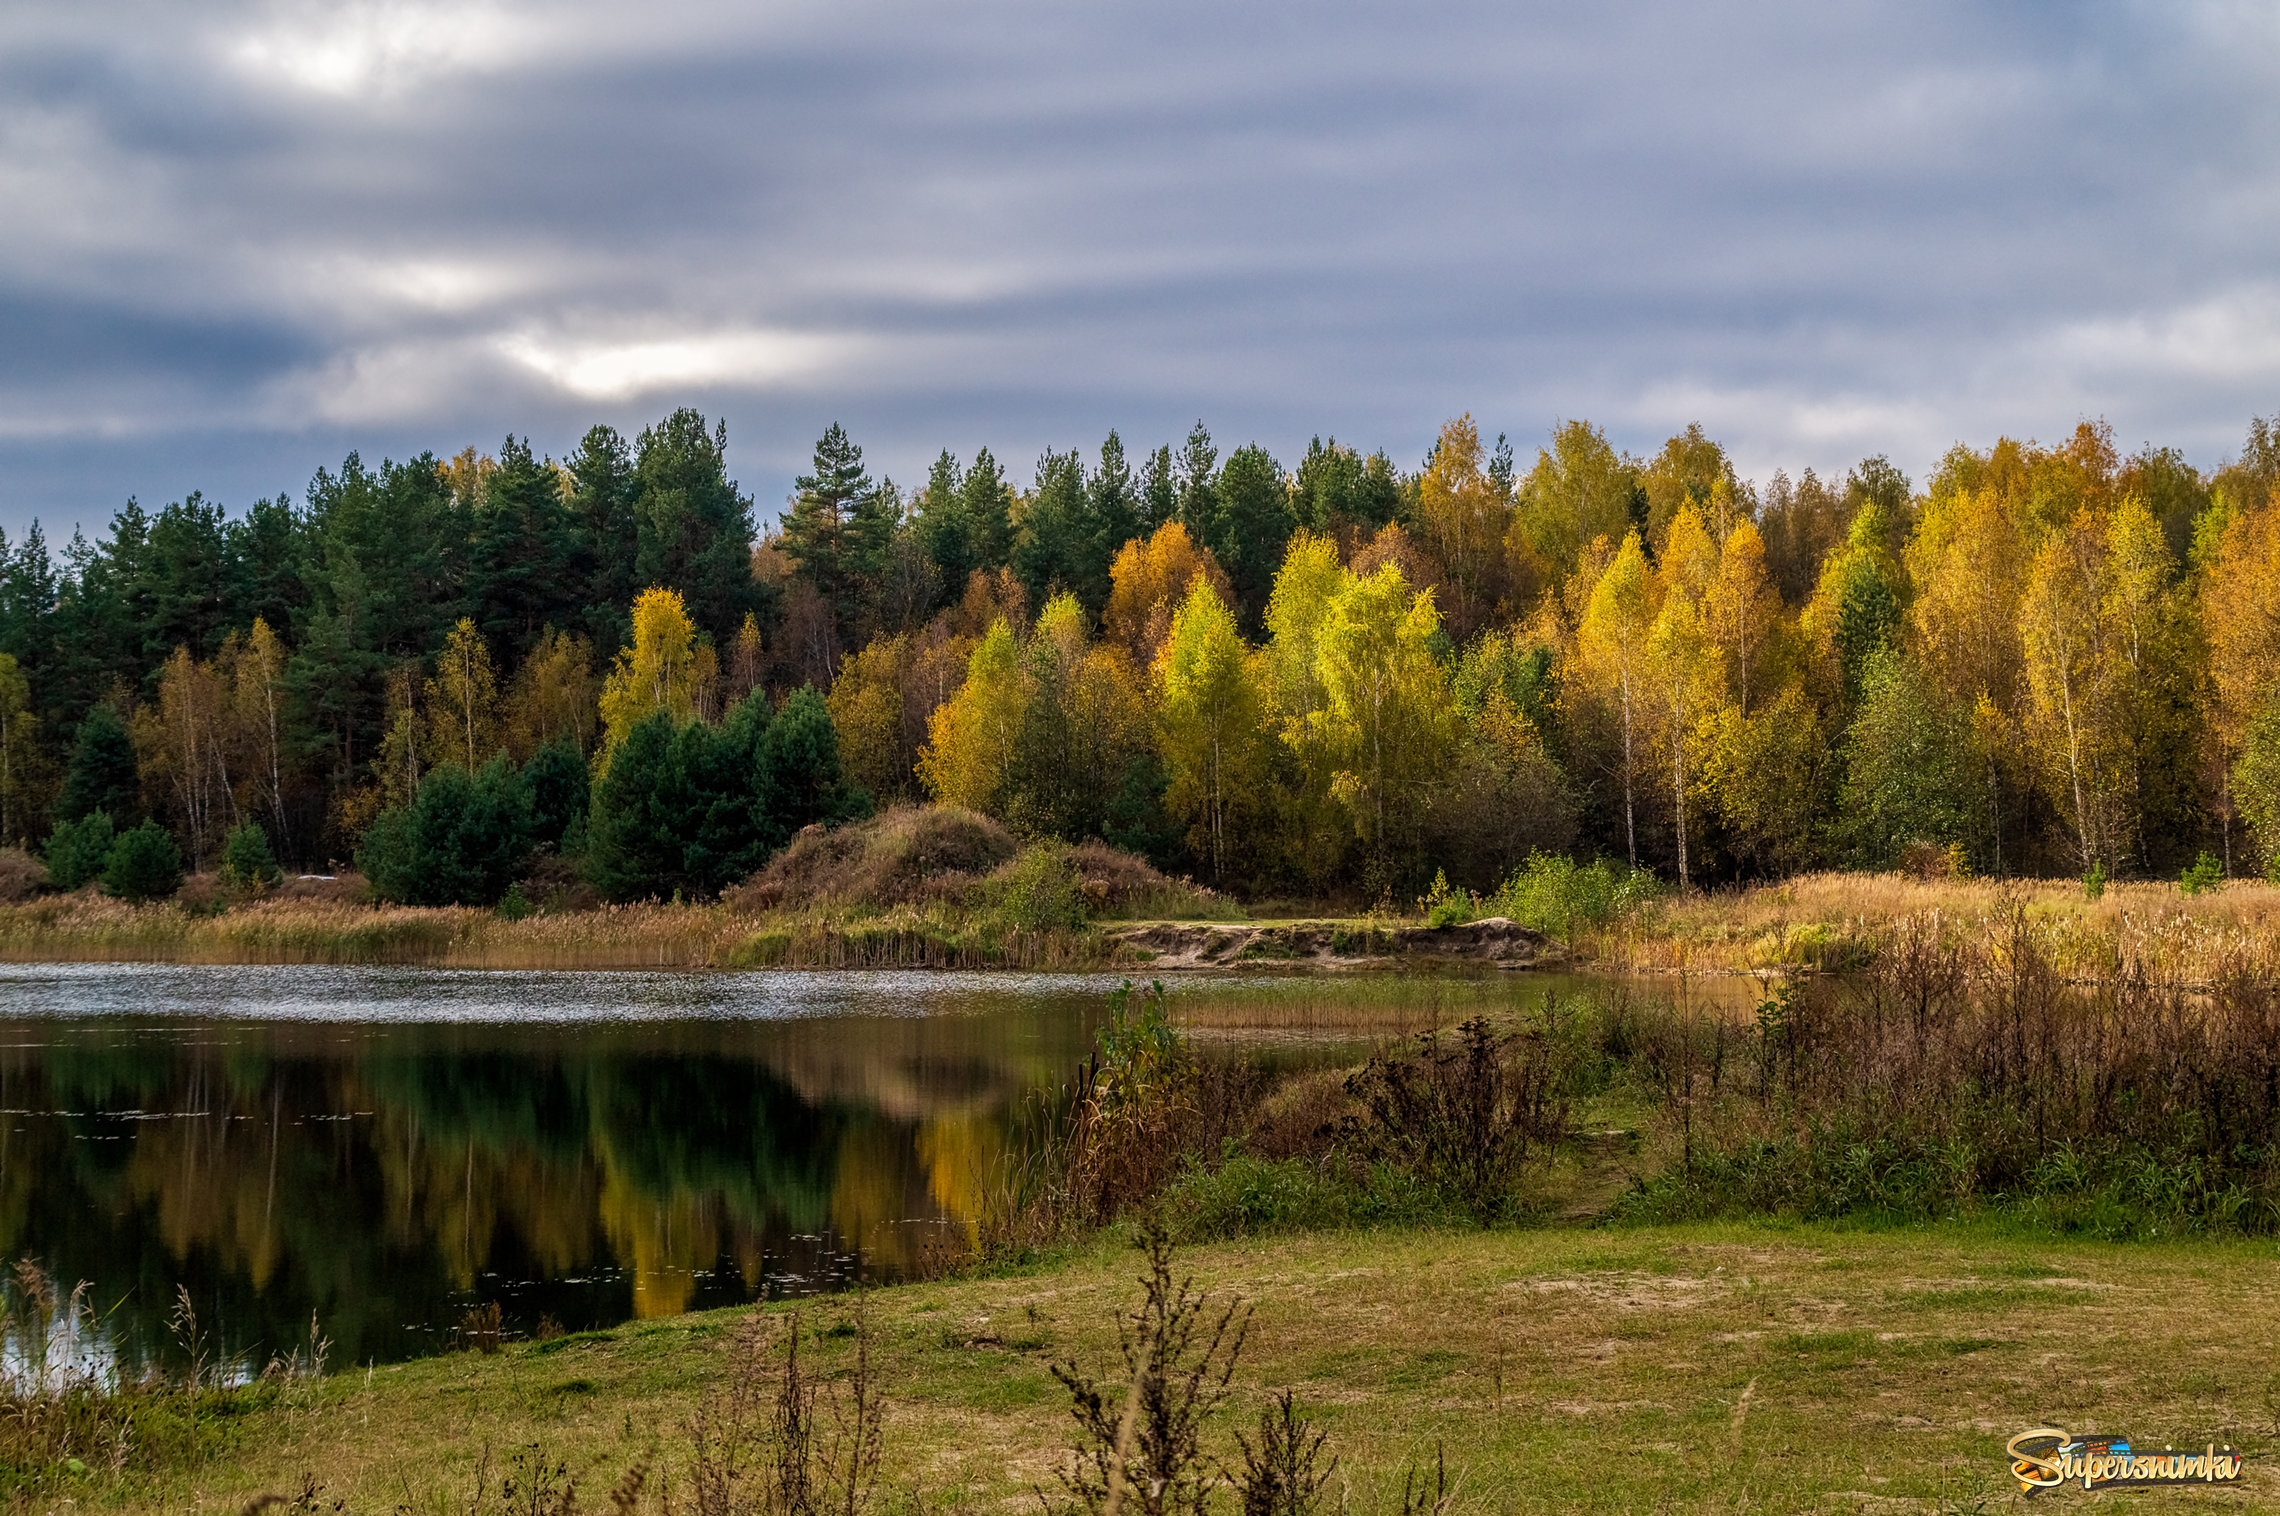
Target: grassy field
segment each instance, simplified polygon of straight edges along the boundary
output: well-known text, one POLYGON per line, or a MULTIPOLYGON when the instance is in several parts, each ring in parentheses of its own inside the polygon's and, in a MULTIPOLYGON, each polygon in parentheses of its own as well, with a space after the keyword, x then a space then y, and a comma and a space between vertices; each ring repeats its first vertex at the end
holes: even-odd
MULTIPOLYGON (((1399 1511, 1403 1471, 1445 1450, 1458 1511, 1840 1510, 1955 1512, 2010 1504, 2000 1453, 2007 1436, 2036 1424, 2132 1435, 2141 1447, 2231 1442, 2251 1455, 2241 1488, 2141 1495, 2155 1508, 2221 1501, 2235 1509, 2280 1509, 2280 1364, 2280 1277, 2271 1243, 2093 1245, 1971 1225, 1900 1231, 1711 1225, 1610 1231, 1334 1233, 1215 1246, 1180 1255, 1200 1286, 1243 1297, 1256 1312, 1231 1399, 1205 1436, 1221 1457, 1273 1388, 1290 1387, 1327 1430, 1339 1464, 1331 1498, 1353 1512, 1399 1511)), ((563 1464, 592 1510, 627 1466, 648 1457, 667 1475, 688 1460, 687 1418, 721 1383, 740 1312, 721 1312, 366 1371, 352 1366, 234 1417, 171 1468, 86 1473, 36 1495, 35 1510, 236 1510, 255 1496, 321 1486, 311 1510, 468 1513, 486 1448, 498 1473, 515 1453, 563 1464)), ((915 1489, 932 1511, 1031 1509, 1069 1448, 1068 1400, 1047 1365, 1066 1356, 1105 1370, 1115 1354, 1112 1315, 1136 1302, 1139 1255, 1108 1237, 1034 1272, 900 1287, 873 1295, 874 1359, 885 1371, 887 1448, 875 1511, 903 1510, 915 1489)), ((824 1371, 843 1372, 853 1354, 842 1297, 806 1308, 824 1371)))

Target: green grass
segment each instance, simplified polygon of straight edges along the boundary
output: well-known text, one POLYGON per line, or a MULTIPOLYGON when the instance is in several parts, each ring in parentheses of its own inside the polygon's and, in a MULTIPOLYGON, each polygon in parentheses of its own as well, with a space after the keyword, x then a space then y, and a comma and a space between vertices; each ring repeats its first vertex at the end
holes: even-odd
MULTIPOLYGON (((1199 1284, 1253 1301, 1257 1313, 1230 1407, 1210 1434, 1221 1454, 1272 1388, 1289 1385, 1329 1430, 1350 1511, 1394 1510, 1403 1468, 1445 1447, 1463 1511, 1954 1510, 2002 1493, 2001 1444, 2013 1431, 2044 1423, 2196 1445, 2211 1438, 2248 1449, 2250 1476, 2228 1508, 2267 1509, 2280 1500, 2280 1385, 2268 1349, 2280 1332, 2280 1278, 2271 1244, 2062 1242, 1987 1222, 1875 1231, 1813 1225, 1692 1225, 1617 1231, 1338 1231, 1194 1248, 1180 1256, 1199 1284)), ((41 1494, 45 1509, 235 1508, 262 1491, 295 1492, 306 1472, 349 1511, 461 1512, 482 1455, 537 1444, 577 1475, 590 1510, 623 1468, 653 1453, 668 1470, 686 1459, 685 1419, 724 1372, 727 1311, 331 1377, 319 1387, 268 1396, 193 1455, 88 1473, 41 1494)), ((1049 1364, 1068 1355, 1101 1367, 1115 1352, 1111 1313, 1134 1300, 1138 1258, 1109 1237, 1013 1274, 892 1288, 871 1303, 890 1399, 883 1514, 918 1487, 938 1510, 1025 1509, 1065 1448, 1069 1417, 1049 1364)), ((853 1352, 846 1299, 808 1306, 816 1363, 842 1370, 853 1352)), ((2211 1497, 2162 1492, 2144 1510, 2211 1497)))

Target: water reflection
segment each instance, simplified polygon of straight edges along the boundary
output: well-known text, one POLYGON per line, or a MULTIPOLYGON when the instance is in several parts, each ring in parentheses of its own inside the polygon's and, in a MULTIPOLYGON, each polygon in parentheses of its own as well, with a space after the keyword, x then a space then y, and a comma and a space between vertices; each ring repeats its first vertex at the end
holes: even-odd
POLYGON ((390 1359, 431 1349, 470 1299, 502 1300, 511 1325, 527 1330, 545 1315, 572 1329, 826 1283, 853 1247, 882 1275, 910 1268, 931 1229, 975 1214, 979 1186, 1032 1094, 1061 1085, 1083 1054, 1108 981, 1073 976, 466 974, 389 970, 48 966, 0 970, 0 1254, 39 1256, 61 1280, 90 1279, 124 1354, 158 1352, 176 1283, 187 1284, 207 1325, 256 1355, 304 1341, 314 1311, 341 1360, 390 1359))

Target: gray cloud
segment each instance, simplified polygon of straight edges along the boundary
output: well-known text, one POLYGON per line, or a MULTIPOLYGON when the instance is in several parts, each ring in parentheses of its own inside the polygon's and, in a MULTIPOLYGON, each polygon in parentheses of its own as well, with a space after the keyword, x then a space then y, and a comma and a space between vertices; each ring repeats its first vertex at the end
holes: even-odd
POLYGON ((838 418, 906 483, 942 445, 1025 460, 1044 446, 1174 439, 1199 415, 1228 443, 1257 438, 1288 459, 1318 430, 1415 458, 1442 418, 1466 409, 1526 447, 1562 416, 1590 416, 1636 450, 1699 418, 1756 474, 1887 451, 1917 474, 1952 440, 2061 433, 2086 414, 2214 463, 2280 391, 2279 23, 2251 5, 1538 7, 1491 4, 812 5, 224 4, 192 8, 124 1, 20 8, 0 25, 0 524, 98 525, 130 492, 152 502, 198 488, 240 505, 341 456, 492 445, 510 428, 557 452, 597 419, 631 427, 685 402, 725 416, 743 480, 771 508, 820 427, 838 418))

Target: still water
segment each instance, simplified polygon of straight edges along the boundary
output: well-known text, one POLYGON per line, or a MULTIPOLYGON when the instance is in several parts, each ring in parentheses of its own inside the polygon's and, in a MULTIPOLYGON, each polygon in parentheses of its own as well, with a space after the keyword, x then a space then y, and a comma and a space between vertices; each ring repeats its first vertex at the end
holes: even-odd
POLYGON ((1111 977, 893 973, 492 973, 405 969, 0 964, 0 1258, 35 1257, 64 1284, 85 1278, 122 1356, 163 1353, 176 1287, 186 1286, 205 1326, 254 1362, 305 1341, 313 1312, 341 1364, 433 1352, 471 1304, 499 1301, 511 1332, 550 1320, 570 1330, 830 1285, 854 1266, 891 1278, 976 1212, 979 1189, 1025 1113, 1068 1081, 1091 1044, 1111 977))

